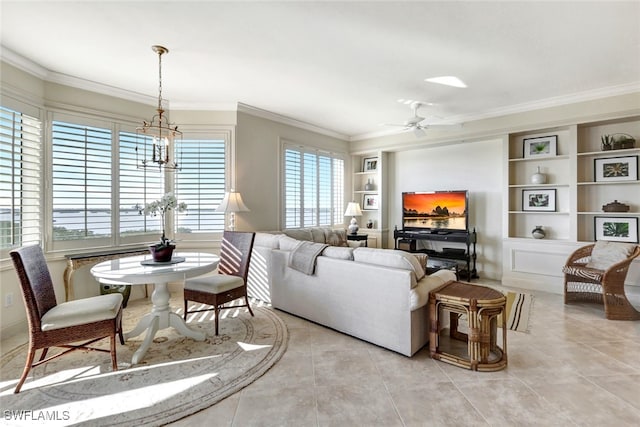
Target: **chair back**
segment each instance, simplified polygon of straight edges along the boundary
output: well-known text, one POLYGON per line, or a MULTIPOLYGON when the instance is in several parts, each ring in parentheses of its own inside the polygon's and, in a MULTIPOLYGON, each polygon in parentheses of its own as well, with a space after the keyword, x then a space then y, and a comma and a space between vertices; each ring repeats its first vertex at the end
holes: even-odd
POLYGON ((225 231, 223 234, 220 257, 220 262, 218 268, 219 274, 234 275, 242 278, 246 287, 248 271, 255 237, 255 232, 247 232, 225 231))
POLYGON ((41 317, 49 310, 57 305, 52 279, 42 250, 39 245, 31 245, 10 251, 10 255, 19 278, 23 297, 29 318, 30 328, 33 330, 41 330, 41 317))

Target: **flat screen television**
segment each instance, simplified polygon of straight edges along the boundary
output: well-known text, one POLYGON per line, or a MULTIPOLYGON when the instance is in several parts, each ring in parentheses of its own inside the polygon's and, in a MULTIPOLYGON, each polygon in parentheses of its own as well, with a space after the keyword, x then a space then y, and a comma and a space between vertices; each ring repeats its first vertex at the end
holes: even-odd
POLYGON ((447 232, 464 231, 468 231, 468 190, 460 190, 458 191, 407 192, 402 193, 403 225, 403 230, 416 231, 443 231, 447 232))

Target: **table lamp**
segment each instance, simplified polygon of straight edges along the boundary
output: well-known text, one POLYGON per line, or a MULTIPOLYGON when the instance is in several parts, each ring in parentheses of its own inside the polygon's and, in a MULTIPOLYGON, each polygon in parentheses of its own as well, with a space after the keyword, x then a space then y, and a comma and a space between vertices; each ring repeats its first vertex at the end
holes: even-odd
POLYGON ((362 216, 362 212, 358 202, 349 202, 346 209, 344 216, 351 216, 352 218, 348 227, 349 233, 354 235, 357 234, 359 228, 355 216, 362 216))
POLYGON ((222 202, 216 209, 215 212, 222 213, 230 213, 229 230, 231 231, 235 231, 235 212, 246 212, 250 211, 244 203, 241 194, 232 189, 228 192, 226 192, 222 202))

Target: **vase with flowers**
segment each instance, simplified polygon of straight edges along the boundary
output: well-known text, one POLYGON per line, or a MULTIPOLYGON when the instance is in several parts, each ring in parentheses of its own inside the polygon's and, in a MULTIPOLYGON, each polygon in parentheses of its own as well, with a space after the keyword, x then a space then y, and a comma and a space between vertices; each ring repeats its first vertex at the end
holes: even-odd
POLYGON ((172 256, 175 246, 171 240, 166 237, 166 213, 174 209, 177 212, 183 212, 188 208, 185 202, 178 203, 177 199, 172 192, 168 192, 160 199, 146 204, 144 208, 139 210, 139 213, 152 216, 160 216, 162 231, 162 235, 159 243, 149 245, 149 249, 155 262, 167 262, 171 261, 172 256))

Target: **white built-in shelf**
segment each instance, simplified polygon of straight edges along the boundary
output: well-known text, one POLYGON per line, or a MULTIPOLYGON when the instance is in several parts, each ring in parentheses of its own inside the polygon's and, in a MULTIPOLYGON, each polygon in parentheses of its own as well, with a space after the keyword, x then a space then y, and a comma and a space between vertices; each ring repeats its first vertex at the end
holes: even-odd
POLYGON ((569 184, 563 183, 565 184, 556 184, 552 183, 540 184, 535 184, 529 183, 531 184, 515 184, 509 185, 509 188, 546 188, 569 187, 569 184))
POLYGON ((516 211, 509 211, 509 214, 534 214, 539 215, 537 214, 548 215, 569 215, 569 212, 559 211, 561 212, 555 211, 556 212, 542 211, 528 211, 518 210, 516 211))
POLYGON ((560 160, 569 159, 569 155, 558 155, 556 156, 539 157, 525 158, 513 158, 509 159, 509 162, 537 162, 549 160, 560 160))
POLYGON ((579 186, 584 185, 627 185, 636 184, 640 183, 640 179, 635 181, 609 181, 597 182, 593 181, 581 182, 577 182, 578 187, 579 186))
POLYGON ((640 215, 640 212, 614 212, 592 211, 578 211, 577 214, 580 215, 588 215, 609 216, 620 216, 629 215, 636 216, 640 215))
POLYGON ((358 175, 374 175, 378 172, 375 170, 373 171, 364 171, 356 172, 353 174, 358 175))
POLYGON ((583 156, 591 156, 598 157, 596 156, 613 157, 619 157, 620 154, 631 154, 639 152, 640 148, 631 148, 627 149, 610 150, 602 151, 578 152, 577 155, 578 157, 583 156))
POLYGON ((376 190, 355 190, 352 192, 360 194, 361 193, 374 194, 378 194, 378 191, 376 190))

